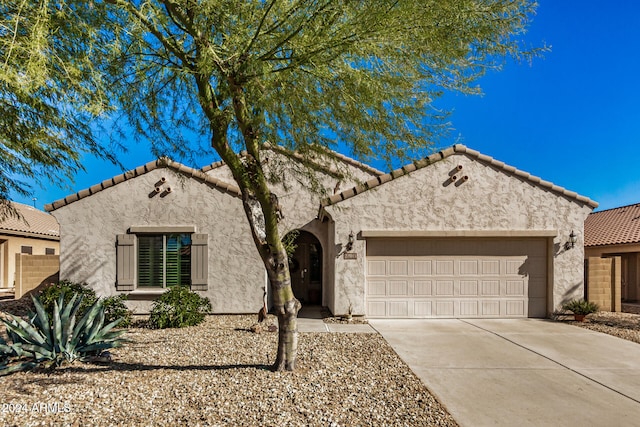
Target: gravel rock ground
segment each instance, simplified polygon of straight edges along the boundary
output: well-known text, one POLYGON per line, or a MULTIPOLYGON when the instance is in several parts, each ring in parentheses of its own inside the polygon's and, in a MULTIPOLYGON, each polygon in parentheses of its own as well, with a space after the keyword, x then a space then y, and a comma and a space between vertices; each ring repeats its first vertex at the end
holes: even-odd
POLYGON ((202 325, 185 329, 162 330, 130 329, 128 336, 132 341, 127 347, 113 350, 114 361, 105 365, 76 363, 50 373, 20 373, 0 378, 0 425, 15 426, 47 425, 98 426, 130 425, 339 426, 372 425, 397 426, 456 426, 455 421, 378 334, 301 333, 299 337, 299 363, 297 372, 273 373, 268 370, 274 359, 277 337, 275 333, 254 334, 247 330, 254 322, 256 316, 209 316, 202 325))
POLYGON ((584 322, 569 321, 573 325, 604 333, 638 343, 640 343, 640 314, 604 312, 597 312, 587 316, 584 322))

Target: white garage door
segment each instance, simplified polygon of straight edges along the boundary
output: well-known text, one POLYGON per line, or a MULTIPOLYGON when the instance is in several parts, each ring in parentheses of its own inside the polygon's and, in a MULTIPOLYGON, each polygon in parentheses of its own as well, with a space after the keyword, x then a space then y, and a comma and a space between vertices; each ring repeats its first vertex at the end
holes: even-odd
POLYGON ((367 271, 366 296, 367 316, 371 318, 479 318, 546 317, 547 249, 546 239, 493 239, 485 238, 411 239, 369 238, 367 242, 367 271))

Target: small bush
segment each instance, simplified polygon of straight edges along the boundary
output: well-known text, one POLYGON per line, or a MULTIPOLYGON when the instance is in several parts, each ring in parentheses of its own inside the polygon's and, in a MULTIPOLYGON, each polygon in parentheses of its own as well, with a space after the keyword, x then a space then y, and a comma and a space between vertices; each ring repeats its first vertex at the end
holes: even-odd
POLYGON ((204 319, 206 314, 211 311, 211 305, 208 299, 201 296, 184 286, 175 286, 160 296, 153 304, 149 321, 151 327, 155 329, 174 328, 178 328, 199 325, 204 319))
POLYGON ((132 325, 132 312, 127 307, 124 301, 127 301, 127 295, 122 294, 120 295, 107 297, 102 300, 102 304, 105 312, 105 322, 109 323, 114 321, 117 319, 122 319, 118 326, 126 328, 132 325))
POLYGON ((88 287, 87 283, 77 283, 65 280, 62 280, 57 283, 53 283, 47 286, 39 293, 38 298, 49 316, 53 316, 54 307, 54 303, 58 301, 59 297, 64 294, 63 301, 66 305, 71 299, 75 295, 82 298, 78 311, 78 316, 82 317, 84 314, 98 299, 94 290, 88 287))
MULTIPOLYGON (((82 317, 86 312, 98 299, 94 290, 88 287, 86 283, 77 283, 64 280, 57 283, 48 285, 39 293, 38 298, 49 316, 53 316, 54 306, 54 302, 58 301, 60 295, 64 295, 62 300, 65 304, 69 302, 73 295, 83 296, 78 311, 77 316, 82 317)), ((126 294, 104 298, 102 299, 102 303, 105 313, 105 322, 110 323, 118 319, 122 319, 118 326, 122 327, 127 327, 131 325, 131 321, 132 315, 126 306, 124 302, 127 298, 126 294)))
POLYGON ((575 314, 580 315, 587 315, 599 311, 599 306, 595 303, 587 301, 583 299, 576 299, 562 305, 562 309, 571 311, 575 314))

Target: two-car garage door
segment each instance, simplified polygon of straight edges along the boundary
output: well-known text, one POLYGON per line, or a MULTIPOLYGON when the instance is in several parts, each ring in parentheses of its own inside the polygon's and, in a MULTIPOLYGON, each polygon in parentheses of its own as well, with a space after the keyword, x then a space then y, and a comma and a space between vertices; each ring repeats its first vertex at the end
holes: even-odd
POLYGON ((367 316, 371 318, 387 317, 392 318, 473 318, 546 317, 547 263, 547 241, 543 238, 520 239, 516 238, 444 238, 440 239, 372 238, 367 240, 367 271, 366 296, 367 316))

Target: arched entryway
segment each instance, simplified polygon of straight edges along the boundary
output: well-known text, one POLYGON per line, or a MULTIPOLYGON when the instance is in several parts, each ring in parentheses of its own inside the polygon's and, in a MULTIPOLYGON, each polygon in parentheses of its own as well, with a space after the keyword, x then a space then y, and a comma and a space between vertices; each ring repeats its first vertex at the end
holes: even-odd
POLYGON ((295 240, 295 250, 291 256, 289 262, 293 292, 296 298, 306 305, 322 305, 322 271, 323 267, 322 248, 318 239, 312 234, 306 231, 298 230, 295 240))

